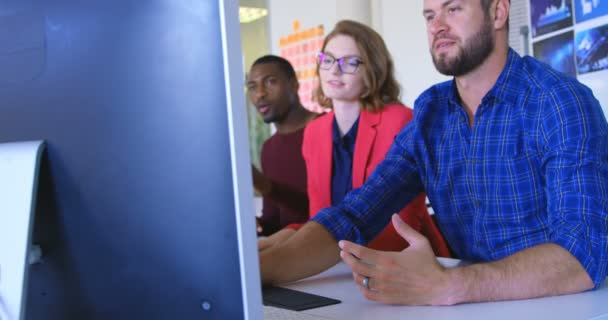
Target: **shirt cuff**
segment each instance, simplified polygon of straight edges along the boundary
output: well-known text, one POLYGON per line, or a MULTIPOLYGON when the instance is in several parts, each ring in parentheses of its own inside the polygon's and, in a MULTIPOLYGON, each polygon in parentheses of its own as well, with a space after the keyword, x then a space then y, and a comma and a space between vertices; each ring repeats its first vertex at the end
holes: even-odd
POLYGON ((334 237, 336 241, 345 240, 351 241, 364 246, 368 242, 363 238, 357 226, 348 219, 343 216, 338 207, 328 207, 319 211, 311 220, 312 220, 320 224, 334 237))

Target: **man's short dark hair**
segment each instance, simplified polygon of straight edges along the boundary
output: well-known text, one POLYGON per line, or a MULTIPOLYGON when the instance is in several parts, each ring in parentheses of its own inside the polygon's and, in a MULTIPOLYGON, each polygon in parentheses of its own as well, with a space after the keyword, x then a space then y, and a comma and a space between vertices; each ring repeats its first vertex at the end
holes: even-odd
POLYGON ((252 67, 256 65, 263 64, 271 63, 276 64, 284 75, 290 80, 297 80, 296 72, 290 62, 283 58, 275 55, 266 55, 259 58, 253 63, 252 67))

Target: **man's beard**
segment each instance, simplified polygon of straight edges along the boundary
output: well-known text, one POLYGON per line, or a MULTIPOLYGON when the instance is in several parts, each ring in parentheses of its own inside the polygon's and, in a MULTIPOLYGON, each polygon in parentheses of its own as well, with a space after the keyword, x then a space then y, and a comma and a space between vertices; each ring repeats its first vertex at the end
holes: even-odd
POLYGON ((273 123, 280 123, 286 119, 287 117, 288 111, 281 113, 275 113, 270 115, 266 118, 263 118, 264 123, 268 124, 273 123))
POLYGON ((431 55, 436 68, 441 74, 452 76, 460 76, 465 75, 474 70, 486 60, 494 48, 495 44, 495 38, 491 32, 492 28, 491 21, 487 15, 483 23, 477 33, 475 34, 464 43, 463 47, 459 47, 458 54, 452 58, 448 58, 446 54, 440 54, 439 57, 435 56, 431 50, 431 55))
POLYGON ((297 93, 293 94, 295 95, 290 96, 288 103, 289 103, 287 110, 282 110, 277 111, 275 108, 274 112, 267 117, 262 119, 264 122, 268 124, 273 123, 280 123, 282 122, 288 117, 289 113, 294 111, 299 103, 297 95, 297 93))

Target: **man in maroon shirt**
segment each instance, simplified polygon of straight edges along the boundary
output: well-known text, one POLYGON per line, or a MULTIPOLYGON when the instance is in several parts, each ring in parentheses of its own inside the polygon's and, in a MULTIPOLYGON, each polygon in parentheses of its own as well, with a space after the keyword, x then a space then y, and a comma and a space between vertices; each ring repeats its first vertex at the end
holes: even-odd
POLYGON ((309 218, 306 182, 307 181, 305 165, 301 150, 304 128, 307 123, 314 118, 315 114, 307 110, 301 105, 298 94, 298 82, 295 71, 288 61, 278 56, 266 55, 256 60, 252 65, 246 84, 249 97, 266 123, 275 123, 276 133, 263 144, 261 158, 262 173, 252 166, 254 187, 263 195, 263 203, 262 216, 257 219, 259 234, 267 236, 273 234, 289 224, 306 222, 309 218))

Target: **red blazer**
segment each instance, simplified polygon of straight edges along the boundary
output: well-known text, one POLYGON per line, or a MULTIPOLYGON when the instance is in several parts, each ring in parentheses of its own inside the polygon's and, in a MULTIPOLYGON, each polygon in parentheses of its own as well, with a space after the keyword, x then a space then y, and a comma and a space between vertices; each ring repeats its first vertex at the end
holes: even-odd
MULTIPOLYGON (((413 117, 412 111, 400 104, 386 105, 381 112, 375 113, 361 110, 353 159, 352 183, 353 189, 360 187, 371 174, 375 168, 384 158, 398 133, 413 117)), ((332 140, 332 126, 335 114, 331 112, 310 122, 305 129, 302 150, 308 174, 307 183, 309 202, 309 211, 311 219, 320 210, 331 205, 331 178, 333 149, 332 140)), ((426 208, 425 201, 425 194, 421 194, 402 210, 399 214, 405 222, 428 238, 437 256, 449 257, 449 251, 443 237, 435 225, 426 208)), ((387 227, 374 239, 367 246, 371 248, 386 251, 400 251, 408 246, 407 242, 397 233, 390 222, 387 227)))

